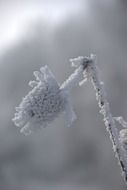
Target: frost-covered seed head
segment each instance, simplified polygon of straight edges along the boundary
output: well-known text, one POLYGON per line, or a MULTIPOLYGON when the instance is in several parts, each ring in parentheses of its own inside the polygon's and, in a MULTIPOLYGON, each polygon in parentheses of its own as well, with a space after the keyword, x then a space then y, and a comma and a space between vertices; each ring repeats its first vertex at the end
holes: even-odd
POLYGON ((60 87, 55 78, 47 66, 40 68, 40 71, 42 72, 36 71, 34 73, 37 81, 30 81, 29 85, 34 88, 23 98, 23 99, 19 106, 19 107, 16 108, 16 111, 15 116, 13 120, 16 126, 21 127, 21 132, 24 132, 25 134, 30 133, 38 128, 42 126, 44 127, 54 119, 56 118, 59 113, 65 110, 66 105, 67 101, 67 97, 65 95, 64 90, 60 90, 60 87))
POLYGON ((34 74, 36 81, 30 81, 29 84, 32 88, 32 89, 23 99, 19 106, 19 107, 16 108, 16 112, 13 120, 16 126, 21 127, 20 131, 26 134, 28 134, 37 129, 41 127, 45 127, 53 120, 60 114, 58 113, 64 112, 66 116, 67 125, 70 126, 76 118, 76 116, 73 110, 70 99, 70 92, 73 86, 77 84, 83 84, 87 79, 87 72, 85 72, 86 68, 88 65, 88 63, 92 63, 94 61, 94 57, 92 54, 89 59, 89 57, 80 57, 71 60, 72 64, 72 66, 77 67, 78 67, 72 75, 60 86, 59 85, 55 79, 54 75, 52 73, 47 66, 41 68, 40 71, 35 71, 34 74))

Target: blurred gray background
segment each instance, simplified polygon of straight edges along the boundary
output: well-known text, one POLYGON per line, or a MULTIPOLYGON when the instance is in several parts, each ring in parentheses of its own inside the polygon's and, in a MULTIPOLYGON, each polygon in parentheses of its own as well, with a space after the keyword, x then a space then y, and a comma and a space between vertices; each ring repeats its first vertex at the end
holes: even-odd
POLYGON ((59 82, 61 83, 74 71, 70 66, 69 59, 82 55, 87 56, 91 53, 96 53, 98 60, 98 64, 101 71, 101 77, 105 83, 108 98, 114 116, 122 115, 127 121, 127 36, 127 0, 0 0, 0 190, 100 190, 125 190, 127 187, 124 182, 116 159, 112 150, 112 146, 107 133, 95 98, 95 94, 92 86, 89 82, 81 87, 76 87, 73 91, 72 97, 75 110, 78 118, 72 127, 66 127, 62 116, 53 122, 51 126, 33 134, 27 137, 20 133, 18 128, 15 127, 11 120, 14 116, 15 108, 20 102, 22 98, 29 92, 30 88, 27 84, 30 80, 34 79, 32 72, 47 64, 49 66, 59 82))

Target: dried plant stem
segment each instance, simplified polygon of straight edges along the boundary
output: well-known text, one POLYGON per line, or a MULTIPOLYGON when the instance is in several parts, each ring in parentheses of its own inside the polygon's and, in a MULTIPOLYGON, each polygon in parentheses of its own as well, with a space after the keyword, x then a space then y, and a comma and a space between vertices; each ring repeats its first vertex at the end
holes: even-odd
POLYGON ((100 112, 103 116, 104 117, 104 121, 107 131, 109 132, 110 138, 113 144, 113 149, 115 153, 116 157, 117 157, 122 170, 122 174, 123 174, 126 181, 127 181, 127 162, 125 153, 121 146, 119 141, 119 137, 115 123, 115 120, 111 113, 109 104, 106 98, 106 94, 104 89, 104 85, 101 81, 99 77, 98 70, 95 61, 95 57, 92 62, 88 65, 87 70, 88 75, 93 85, 96 92, 96 98, 98 102, 98 104, 100 108, 100 112))
POLYGON ((100 80, 98 69, 96 63, 96 59, 95 55, 91 55, 91 57, 79 57, 71 60, 72 64, 72 66, 77 67, 78 67, 72 75, 62 84, 61 89, 63 88, 70 91, 72 87, 79 83, 79 85, 82 85, 86 80, 90 80, 92 83, 94 87, 96 94, 96 99, 97 99, 100 110, 100 112, 103 116, 104 117, 104 121, 106 128, 109 133, 110 137, 111 140, 113 145, 113 149, 120 165, 121 166, 122 174, 123 174, 126 181, 127 181, 127 154, 125 148, 124 150, 119 139, 119 134, 115 123, 116 119, 116 118, 112 116, 110 109, 109 103, 107 100, 105 91, 104 87, 104 83, 100 80), (82 76, 82 72, 84 75, 84 80, 80 82, 82 76))

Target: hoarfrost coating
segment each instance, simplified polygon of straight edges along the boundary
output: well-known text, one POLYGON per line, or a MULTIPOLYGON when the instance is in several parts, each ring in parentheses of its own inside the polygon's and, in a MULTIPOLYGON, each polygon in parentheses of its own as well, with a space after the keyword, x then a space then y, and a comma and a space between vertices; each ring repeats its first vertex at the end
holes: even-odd
POLYGON ((68 94, 63 91, 65 90, 60 90, 59 85, 55 79, 55 78, 47 66, 40 68, 40 71, 42 72, 36 71, 34 73, 37 81, 30 81, 29 85, 34 88, 23 98, 23 99, 19 106, 19 107, 16 108, 16 111, 15 116, 13 120, 16 126, 21 127, 21 132, 25 132, 23 133, 28 134, 33 131, 42 127, 46 127, 53 119, 57 117, 57 116, 60 112, 65 111, 68 99, 67 95, 68 94))

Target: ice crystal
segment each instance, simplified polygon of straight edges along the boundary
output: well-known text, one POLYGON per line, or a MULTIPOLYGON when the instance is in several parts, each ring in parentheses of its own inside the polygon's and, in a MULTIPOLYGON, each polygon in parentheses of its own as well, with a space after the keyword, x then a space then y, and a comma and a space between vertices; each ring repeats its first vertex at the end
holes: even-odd
POLYGON ((114 119, 118 122, 125 128, 127 128, 127 122, 125 121, 124 120, 122 116, 118 116, 120 117, 114 117, 114 119))

